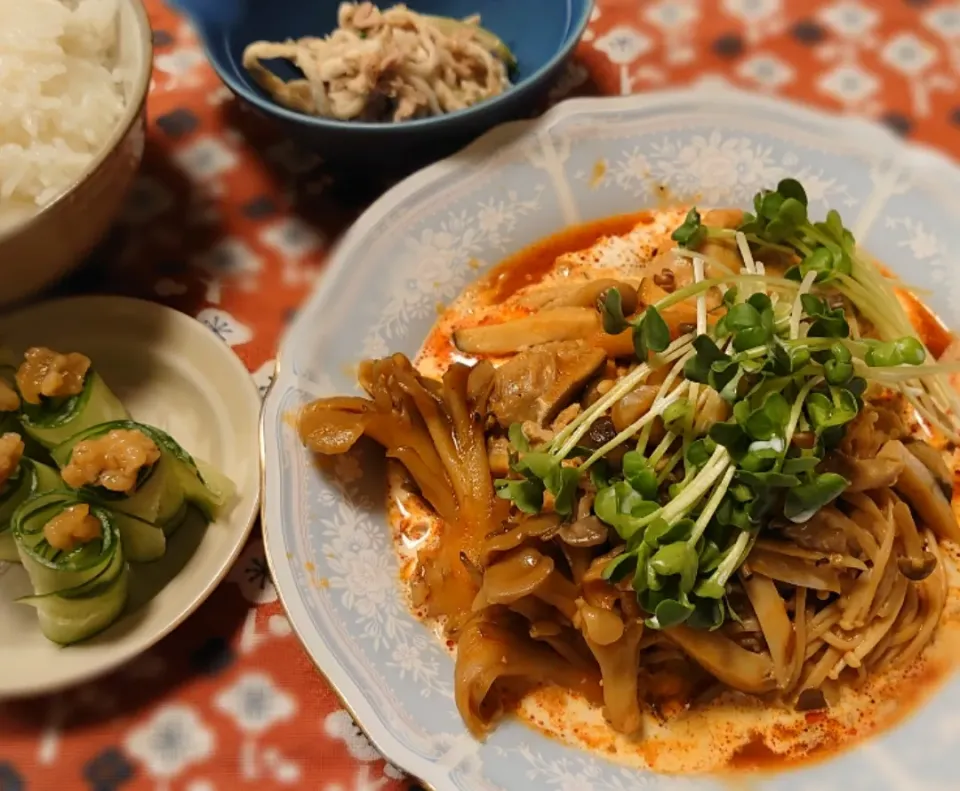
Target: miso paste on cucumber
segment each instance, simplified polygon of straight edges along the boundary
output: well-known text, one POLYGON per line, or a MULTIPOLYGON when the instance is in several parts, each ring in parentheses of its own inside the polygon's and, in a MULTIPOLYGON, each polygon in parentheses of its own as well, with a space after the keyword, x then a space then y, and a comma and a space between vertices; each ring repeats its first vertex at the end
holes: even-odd
POLYGON ((47 448, 51 448, 86 428, 105 422, 129 417, 126 409, 93 368, 90 358, 75 352, 63 354, 44 347, 32 347, 25 352, 23 361, 16 371, 15 381, 20 400, 20 420, 26 433, 47 448))

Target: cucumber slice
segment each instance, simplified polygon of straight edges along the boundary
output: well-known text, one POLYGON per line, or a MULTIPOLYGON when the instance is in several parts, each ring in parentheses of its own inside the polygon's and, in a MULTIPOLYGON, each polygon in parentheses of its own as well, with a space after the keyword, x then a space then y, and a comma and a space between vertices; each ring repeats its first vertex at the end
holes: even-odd
POLYGON ((118 529, 125 556, 129 561, 137 563, 145 563, 154 561, 164 556, 166 549, 166 538, 167 534, 164 528, 155 524, 148 522, 130 514, 114 510, 112 516, 118 529))
POLYGON ((32 496, 17 508, 12 519, 12 532, 22 562, 35 592, 17 601, 37 608, 41 629, 47 638, 66 645, 87 638, 107 627, 120 615, 126 602, 128 586, 128 572, 117 523, 109 511, 97 505, 90 505, 90 512, 101 524, 102 536, 66 553, 51 547, 44 537, 44 527, 48 521, 66 509, 83 502, 74 491, 55 491, 32 496))
POLYGON ((97 501, 100 501, 115 511, 130 515, 145 522, 161 527, 165 526, 179 516, 184 506, 184 493, 177 470, 178 461, 161 450, 161 458, 151 467, 143 471, 139 477, 136 489, 130 494, 109 491, 100 487, 84 487, 84 491, 97 501))
POLYGON ((96 371, 91 369, 87 374, 81 394, 63 399, 44 399, 39 406, 23 402, 21 406, 20 421, 26 433, 46 448, 53 448, 78 433, 98 424, 130 418, 127 411, 96 371))
POLYGON ((0 561, 20 562, 19 554, 14 541, 11 526, 11 520, 14 512, 25 500, 32 496, 61 488, 65 488, 57 471, 47 465, 28 458, 22 458, 14 475, 10 477, 0 489, 0 561))

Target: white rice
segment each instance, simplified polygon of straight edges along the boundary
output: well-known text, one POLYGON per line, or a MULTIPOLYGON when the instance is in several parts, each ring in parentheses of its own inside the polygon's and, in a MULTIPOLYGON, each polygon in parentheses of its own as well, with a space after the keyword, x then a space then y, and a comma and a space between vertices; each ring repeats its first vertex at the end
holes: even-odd
POLYGON ((33 212, 78 178, 105 144, 121 118, 125 105, 121 75, 115 66, 118 40, 118 0, 0 0, 0 224, 33 212))

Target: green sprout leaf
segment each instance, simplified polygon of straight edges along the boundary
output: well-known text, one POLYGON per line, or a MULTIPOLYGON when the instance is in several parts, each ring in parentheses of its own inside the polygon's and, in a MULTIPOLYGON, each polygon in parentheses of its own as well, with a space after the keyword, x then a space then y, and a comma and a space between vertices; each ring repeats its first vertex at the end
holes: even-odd
POLYGON ((707 230, 702 224, 700 214, 694 206, 688 212, 682 225, 677 228, 673 233, 671 237, 679 246, 692 249, 699 247, 705 239, 707 235, 707 230))
POLYGON ((720 350, 714 341, 708 335, 698 335, 693 342, 693 346, 696 351, 696 355, 688 360, 684 366, 684 376, 687 380, 704 384, 708 383, 712 368, 715 363, 728 362, 732 359, 720 350))
POLYGON ((609 334, 618 334, 627 329, 630 325, 623 313, 622 298, 618 289, 610 287, 607 291, 601 305, 601 312, 604 331, 609 334))
POLYGON ((547 488, 554 496, 554 509, 560 516, 569 516, 573 513, 579 482, 579 472, 576 467, 568 466, 557 467, 557 472, 545 482, 547 488))
POLYGON ((628 540, 644 526, 639 521, 659 509, 657 503, 646 500, 626 481, 619 481, 597 493, 594 503, 594 512, 600 520, 614 528, 623 540, 628 540))
POLYGON ((922 344, 917 338, 910 336, 905 336, 894 341, 882 342, 873 340, 867 341, 868 349, 864 357, 866 364, 871 367, 889 367, 901 365, 921 365, 927 356, 922 344))
POLYGON ((703 437, 693 442, 688 446, 685 457, 687 463, 694 467, 702 467, 710 459, 716 448, 716 442, 709 437, 703 437))
POLYGON ((610 473, 609 466, 605 459, 598 459, 589 469, 589 478, 595 490, 598 491, 610 485, 610 473))
POLYGON ((498 497, 512 501, 519 510, 530 515, 538 514, 542 508, 544 488, 543 484, 537 480, 519 479, 496 479, 495 484, 495 489, 498 497))
POLYGON ((617 582, 631 572, 634 568, 637 561, 637 554, 633 552, 625 552, 610 560, 601 572, 601 578, 613 582, 617 582))
POLYGON ((749 444, 749 438, 742 428, 735 422, 715 423, 710 429, 709 436, 716 444, 724 447, 733 454, 741 453, 745 452, 749 444))
POLYGON ((800 456, 802 457, 789 458, 785 460, 780 471, 786 475, 800 475, 804 473, 813 471, 819 464, 821 460, 815 456, 800 456))
POLYGON ((828 391, 829 395, 819 392, 812 393, 806 398, 805 406, 810 422, 819 433, 830 428, 843 426, 852 421, 859 411, 859 405, 856 395, 846 388, 830 387, 828 391))
POLYGON ((694 527, 694 522, 689 519, 682 519, 672 524, 661 518, 657 518, 648 525, 643 534, 643 541, 653 549, 665 544, 686 541, 690 536, 694 527))
POLYGON ((836 473, 824 473, 815 477, 809 482, 788 490, 784 506, 784 513, 785 517, 795 523, 801 523, 807 521, 819 510, 841 495, 850 483, 846 479, 836 473))
POLYGON ((519 459, 513 466, 514 471, 529 477, 545 481, 558 472, 560 465, 560 460, 546 452, 528 452, 520 455, 519 459))
POLYGON ((511 445, 519 452, 529 452, 531 448, 530 444, 522 429, 521 423, 512 423, 508 430, 508 438, 511 445))
POLYGON ((714 599, 718 600, 723 598, 725 594, 725 587, 714 580, 710 579, 706 579, 701 582, 695 587, 694 592, 696 596, 708 599, 714 599))
POLYGON ((808 199, 805 190, 798 180, 790 178, 785 178, 780 181, 777 186, 777 192, 786 199, 792 199, 801 203, 804 207, 808 207, 808 199))
POLYGON ((643 498, 649 500, 654 500, 657 495, 658 486, 656 473, 650 466, 645 456, 634 450, 625 453, 622 462, 622 468, 625 481, 643 498))
POLYGON ((640 360, 646 360, 650 352, 661 352, 669 345, 670 335, 668 326, 658 311, 654 306, 650 306, 646 310, 641 321, 634 325, 633 336, 633 341, 636 354, 640 360))
POLYGON ((690 603, 688 597, 683 593, 676 599, 665 599, 656 606, 651 617, 646 620, 646 625, 653 629, 667 629, 684 623, 694 611, 694 605, 690 603))

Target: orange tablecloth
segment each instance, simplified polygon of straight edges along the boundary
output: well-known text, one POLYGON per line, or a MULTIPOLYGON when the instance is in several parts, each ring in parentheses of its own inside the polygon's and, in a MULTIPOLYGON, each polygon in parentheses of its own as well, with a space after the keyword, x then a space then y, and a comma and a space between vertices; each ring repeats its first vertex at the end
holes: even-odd
MULTIPOLYGON (((0 791, 154 789, 184 791, 307 788, 318 791, 394 791, 408 784, 396 769, 384 763, 359 732, 291 634, 267 572, 260 537, 255 535, 228 579, 188 622, 149 652, 112 676, 53 697, 0 706, 0 791)), ((369 200, 328 179, 316 157, 275 136, 242 110, 212 72, 188 26, 159 0, 148 0, 156 50, 146 162, 122 223, 87 268, 67 288, 125 293, 165 302, 196 316, 232 346, 264 387, 282 328, 322 271, 326 251, 369 200)), ((654 0, 600 0, 578 55, 555 94, 557 99, 572 92, 620 94, 711 78, 878 120, 902 134, 960 155, 960 4, 905 0, 654 0)))

